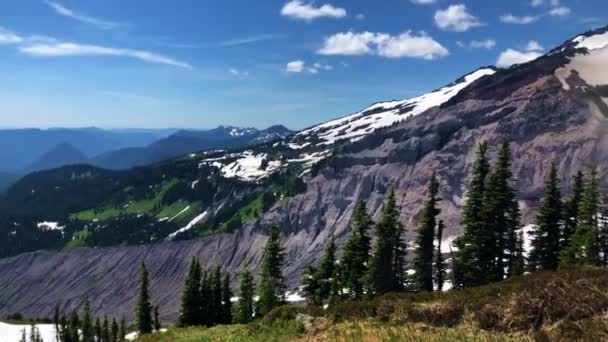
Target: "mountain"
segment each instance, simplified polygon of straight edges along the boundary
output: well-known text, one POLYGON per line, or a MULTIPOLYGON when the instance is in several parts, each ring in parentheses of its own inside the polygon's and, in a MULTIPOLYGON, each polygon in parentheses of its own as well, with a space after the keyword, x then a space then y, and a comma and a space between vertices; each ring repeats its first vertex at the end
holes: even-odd
POLYGON ((29 172, 56 168, 66 165, 72 165, 81 163, 85 163, 88 159, 85 154, 70 144, 68 143, 61 143, 44 154, 28 167, 27 169, 29 172))
POLYGON ((290 290, 298 287, 303 269, 319 259, 332 234, 340 247, 349 236, 351 216, 358 200, 366 200, 370 214, 377 220, 382 212, 384 199, 390 188, 396 192, 407 239, 411 241, 424 202, 427 180, 435 171, 441 185, 441 218, 446 222, 445 243, 451 242, 460 232, 460 214, 477 145, 484 140, 490 145, 489 154, 493 159, 502 140, 510 139, 523 225, 532 222, 551 163, 556 160, 564 188, 576 171, 598 167, 603 191, 607 189, 608 150, 608 27, 579 35, 533 61, 505 69, 481 68, 427 95, 413 99, 378 103, 360 112, 307 129, 278 141, 233 150, 196 153, 154 165, 125 171, 109 171, 81 165, 28 175, 11 188, 0 203, 0 251, 4 257, 38 249, 65 249, 61 251, 37 251, 0 260, 0 316, 14 311, 30 315, 50 315, 54 306, 61 303, 67 311, 88 295, 97 314, 131 315, 138 263, 145 259, 151 273, 152 297, 160 304, 162 318, 176 319, 183 279, 190 257, 196 256, 207 266, 219 265, 236 274, 246 267, 257 269, 270 223, 281 227, 287 262, 284 272, 290 290))
POLYGON ((68 144, 81 151, 87 158, 120 148, 144 146, 167 136, 176 130, 107 130, 95 128, 51 128, 49 129, 0 129, 0 171, 12 173, 22 173, 52 149, 61 144, 68 144))
POLYGON ((151 164, 186 154, 204 150, 241 148, 248 145, 264 143, 288 137, 292 132, 283 126, 273 126, 264 130, 260 130, 253 128, 241 128, 230 126, 220 126, 210 130, 181 130, 165 138, 144 147, 136 148, 127 148, 102 154, 91 159, 90 163, 97 166, 112 169, 124 169, 151 164))

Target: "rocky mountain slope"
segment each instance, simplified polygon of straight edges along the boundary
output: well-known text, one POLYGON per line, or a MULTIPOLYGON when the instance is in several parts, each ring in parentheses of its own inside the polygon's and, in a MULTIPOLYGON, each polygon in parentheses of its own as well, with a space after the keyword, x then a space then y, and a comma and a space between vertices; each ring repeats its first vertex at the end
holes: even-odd
MULTIPOLYGON (((560 176, 566 183, 575 172, 597 166, 603 181, 608 169, 608 78, 607 71, 608 27, 578 36, 534 61, 506 69, 482 68, 441 89, 416 99, 378 104, 356 114, 308 129, 284 140, 240 151, 192 156, 199 168, 217 171, 219 178, 265 188, 272 187, 274 176, 285 174, 296 175, 306 186, 305 190, 292 193, 246 222, 232 234, 216 234, 189 241, 167 242, 149 246, 78 249, 62 252, 37 252, 0 260, 0 315, 19 311, 27 315, 51 314, 55 304, 73 308, 87 295, 93 300, 93 309, 98 313, 110 312, 131 315, 137 263, 142 258, 149 264, 152 277, 152 295, 160 306, 164 319, 176 319, 184 271, 190 256, 197 256, 208 266, 218 264, 237 274, 248 264, 254 267, 260 259, 267 225, 274 222, 281 226, 287 257, 285 275, 290 287, 297 287, 303 267, 318 260, 330 234, 334 234, 342 244, 348 236, 350 218, 357 200, 367 200, 370 213, 378 218, 387 190, 392 188, 396 190, 408 238, 412 236, 424 198, 425 185, 432 172, 436 171, 441 183, 442 216, 447 225, 446 242, 459 233, 459 216, 476 147, 480 141, 489 141, 492 156, 503 139, 512 140, 514 174, 516 178, 524 224, 531 222, 549 166, 554 160, 559 163, 560 176)), ((24 196, 34 190, 25 183, 14 194, 13 207, 35 204, 42 200, 35 195, 24 196)), ((198 221, 196 227, 202 228, 210 217, 198 221)), ((199 215, 204 214, 209 208, 199 207, 199 215)), ((60 189, 52 198, 62 198, 60 189)), ((54 177, 47 187, 52 190, 54 177)))

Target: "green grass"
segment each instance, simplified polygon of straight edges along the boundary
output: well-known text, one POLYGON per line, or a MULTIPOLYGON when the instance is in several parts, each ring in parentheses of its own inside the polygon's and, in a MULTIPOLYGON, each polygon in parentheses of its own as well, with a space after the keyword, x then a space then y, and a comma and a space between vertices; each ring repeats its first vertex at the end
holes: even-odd
POLYGON ((165 217, 173 217, 189 204, 182 206, 181 202, 174 203, 168 206, 164 207, 161 206, 161 201, 165 193, 178 183, 178 179, 172 179, 163 183, 160 190, 156 193, 154 197, 137 201, 124 203, 117 205, 108 206, 100 208, 91 209, 72 214, 70 218, 74 220, 87 221, 99 220, 100 221, 106 221, 125 214, 147 214, 152 216, 156 216, 160 218, 165 217), (175 214, 171 216, 167 215, 163 216, 159 215, 166 210, 170 212, 175 212, 175 214), (154 215, 156 211, 160 211, 158 215, 154 215), (176 210, 179 206, 181 210, 176 210))
POLYGON ((223 325, 210 328, 200 328, 196 327, 186 328, 177 328, 171 329, 165 333, 158 333, 140 337, 137 341, 142 342, 213 342, 217 341, 228 342, 248 342, 252 341, 277 342, 295 341, 302 336, 303 328, 298 322, 285 322, 279 324, 269 325, 258 323, 254 323, 246 325, 223 325))
POLYGON ((75 232, 73 236, 72 240, 69 241, 64 248, 65 250, 69 250, 74 248, 87 246, 86 245, 86 237, 87 239, 89 233, 87 229, 85 227, 85 229, 75 232))

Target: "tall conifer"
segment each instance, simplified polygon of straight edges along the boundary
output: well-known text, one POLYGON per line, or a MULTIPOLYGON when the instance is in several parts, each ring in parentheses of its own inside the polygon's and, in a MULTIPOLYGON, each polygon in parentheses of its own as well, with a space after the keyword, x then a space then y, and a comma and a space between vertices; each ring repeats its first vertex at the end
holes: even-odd
POLYGON ((201 296, 201 268, 199 262, 193 257, 190 263, 188 274, 184 284, 184 287, 182 292, 181 307, 179 321, 180 326, 189 326, 198 324, 200 322, 201 296))
POLYGON ((245 324, 251 322, 253 319, 255 311, 254 303, 255 285, 253 277, 250 271, 246 269, 243 273, 240 280, 239 289, 239 299, 238 301, 236 321, 238 323, 245 324))
POLYGON ((557 165, 553 163, 545 184, 544 196, 539 207, 534 232, 533 230, 532 249, 529 259, 530 268, 544 270, 553 270, 557 269, 559 262, 562 208, 561 196, 559 188, 559 182, 557 174, 557 165))
POLYGON ((153 329, 152 312, 152 305, 150 301, 148 271, 143 260, 140 266, 140 272, 139 287, 136 302, 135 312, 136 326, 139 333, 143 335, 151 333, 153 329))
POLYGON ((270 228, 270 234, 264 250, 260 278, 259 295, 258 308, 261 315, 265 315, 274 308, 285 302, 285 288, 282 270, 284 259, 284 252, 280 240, 279 226, 273 225, 270 228))
POLYGON ((364 293, 365 276, 367 272, 370 252, 370 243, 369 232, 372 222, 367 212, 367 207, 365 201, 360 201, 353 216, 351 228, 351 236, 345 245, 342 254, 340 265, 341 265, 343 285, 348 291, 348 295, 356 299, 361 299, 364 293))
POLYGON ((442 291, 445 281, 446 267, 442 252, 442 242, 443 232, 445 228, 444 221, 440 220, 437 225, 437 231, 436 236, 437 246, 435 254, 435 277, 436 287, 438 291, 442 291))
POLYGON ((434 172, 428 184, 427 197, 427 201, 423 210, 420 225, 416 233, 413 267, 415 271, 414 280, 416 290, 432 292, 434 288, 433 283, 433 259, 435 252, 434 244, 435 238, 435 232, 437 225, 437 217, 441 211, 437 206, 439 201, 438 196, 439 184, 434 172))

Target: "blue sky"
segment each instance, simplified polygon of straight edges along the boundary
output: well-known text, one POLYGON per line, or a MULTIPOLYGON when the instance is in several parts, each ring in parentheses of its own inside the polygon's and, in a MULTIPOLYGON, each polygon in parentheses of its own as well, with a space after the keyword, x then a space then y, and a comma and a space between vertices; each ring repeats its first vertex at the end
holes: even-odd
POLYGON ((262 127, 280 123, 298 129, 358 110, 377 101, 412 97, 441 86, 482 65, 507 65, 533 58, 577 33, 608 24, 608 2, 601 0, 337 0, 306 1, 264 0, 4 0, 0 17, 0 111, 2 127, 163 127, 208 128, 223 124, 262 127))

